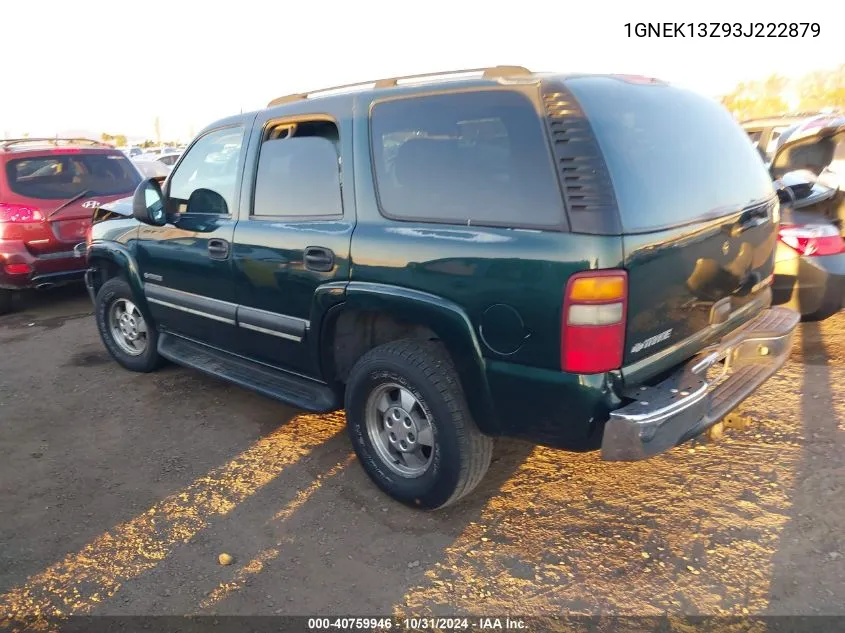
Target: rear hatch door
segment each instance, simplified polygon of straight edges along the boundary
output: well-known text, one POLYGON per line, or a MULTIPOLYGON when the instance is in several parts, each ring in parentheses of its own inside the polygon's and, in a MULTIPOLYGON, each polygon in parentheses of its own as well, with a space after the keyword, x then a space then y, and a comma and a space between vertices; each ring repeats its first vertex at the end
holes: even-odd
POLYGON ((64 149, 13 158, 7 162, 7 179, 13 202, 37 208, 44 219, 42 232, 30 232, 26 245, 33 254, 42 255, 64 253, 84 239, 94 213, 100 205, 131 195, 141 180, 139 172, 121 152, 106 150, 76 150, 64 149))
POLYGON ((639 382, 688 358, 768 305, 768 288, 773 272, 779 206, 770 176, 748 135, 721 105, 703 95, 658 82, 643 83, 618 78, 580 77, 567 82, 586 114, 604 156, 613 183, 623 235, 624 266, 629 274, 629 298, 623 375, 626 381, 639 382))

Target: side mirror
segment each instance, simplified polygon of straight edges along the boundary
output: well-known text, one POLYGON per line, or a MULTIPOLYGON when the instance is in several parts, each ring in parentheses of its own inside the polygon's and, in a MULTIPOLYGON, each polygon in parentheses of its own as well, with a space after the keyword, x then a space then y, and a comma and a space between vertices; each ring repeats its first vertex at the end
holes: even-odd
POLYGON ((164 226, 166 223, 166 214, 163 194, 159 183, 154 179, 146 179, 139 184, 135 191, 133 198, 133 215, 138 221, 155 226, 164 226))

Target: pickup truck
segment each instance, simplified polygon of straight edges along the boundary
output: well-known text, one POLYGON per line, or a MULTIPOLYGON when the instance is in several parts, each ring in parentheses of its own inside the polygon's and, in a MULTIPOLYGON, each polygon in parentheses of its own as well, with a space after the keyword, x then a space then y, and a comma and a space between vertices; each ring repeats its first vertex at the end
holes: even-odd
POLYGON ((598 451, 605 460, 642 460, 717 428, 723 418, 785 363, 799 314, 770 304, 780 200, 763 164, 743 130, 720 105, 696 93, 640 76, 536 74, 516 65, 483 69, 388 79, 280 97, 263 109, 216 121, 196 136, 161 187, 155 179, 141 182, 133 197, 97 209, 87 241, 87 283, 103 343, 116 361, 129 370, 149 373, 166 360, 202 371, 314 413, 344 409, 352 445, 370 479, 395 500, 420 509, 441 509, 473 491, 488 469, 495 437, 516 437, 569 451, 598 451))

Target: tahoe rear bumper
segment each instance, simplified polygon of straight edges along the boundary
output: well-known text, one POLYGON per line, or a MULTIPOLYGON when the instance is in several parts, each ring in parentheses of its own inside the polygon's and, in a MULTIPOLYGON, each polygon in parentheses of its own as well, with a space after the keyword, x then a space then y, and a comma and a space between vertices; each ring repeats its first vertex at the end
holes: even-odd
POLYGON ((654 386, 644 386, 626 395, 635 401, 611 412, 604 430, 601 449, 602 458, 611 461, 631 461, 645 459, 665 451, 700 434, 718 422, 782 367, 790 353, 794 331, 800 319, 799 313, 783 307, 774 307, 764 311, 756 317, 677 369, 672 375, 654 386))

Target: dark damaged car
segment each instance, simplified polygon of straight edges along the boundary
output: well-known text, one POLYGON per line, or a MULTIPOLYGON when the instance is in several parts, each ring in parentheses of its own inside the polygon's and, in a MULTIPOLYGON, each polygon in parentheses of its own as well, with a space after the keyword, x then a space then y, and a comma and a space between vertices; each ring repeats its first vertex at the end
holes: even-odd
POLYGON ((805 320, 822 320, 838 312, 845 303, 845 116, 825 121, 824 125, 792 136, 779 147, 773 158, 770 170, 777 183, 782 200, 782 216, 777 249, 773 290, 775 303, 786 305, 799 311, 805 320))

